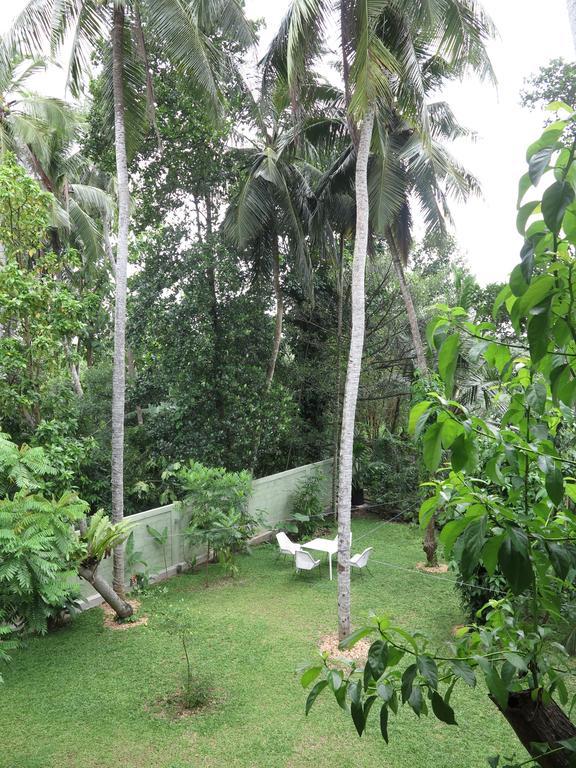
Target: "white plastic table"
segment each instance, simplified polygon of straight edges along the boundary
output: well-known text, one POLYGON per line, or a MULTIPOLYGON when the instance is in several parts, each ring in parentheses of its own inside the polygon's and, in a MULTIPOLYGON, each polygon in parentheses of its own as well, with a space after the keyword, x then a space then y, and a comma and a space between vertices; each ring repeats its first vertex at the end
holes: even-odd
POLYGON ((322 552, 328 553, 329 575, 329 579, 332 580, 332 555, 338 552, 338 544, 337 540, 331 539, 315 538, 309 542, 301 544, 302 548, 322 552))

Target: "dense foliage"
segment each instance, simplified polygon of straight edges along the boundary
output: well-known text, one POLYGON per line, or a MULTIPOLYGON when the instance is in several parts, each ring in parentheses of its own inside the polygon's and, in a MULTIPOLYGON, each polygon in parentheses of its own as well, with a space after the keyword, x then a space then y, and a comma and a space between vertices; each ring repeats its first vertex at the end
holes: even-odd
POLYGON ((571 135, 576 117, 566 105, 555 105, 566 117, 549 125, 539 140, 527 149, 528 171, 520 183, 518 229, 525 239, 521 261, 495 300, 494 315, 504 305, 515 338, 503 340, 495 323, 477 320, 462 308, 441 307, 427 334, 438 351, 438 369, 445 389, 416 404, 410 415, 410 430, 422 439, 425 466, 437 476, 429 485, 433 494, 421 506, 420 519, 424 528, 435 514, 441 526, 440 541, 457 562, 462 579, 468 582, 480 566, 490 575, 501 574, 497 592, 488 587, 481 612, 483 621, 458 630, 450 655, 430 649, 425 640, 407 633, 383 618, 349 638, 348 645, 377 630, 381 638, 372 644, 361 680, 354 671, 344 675, 325 663, 305 671, 302 681, 306 686, 321 676, 309 696, 307 710, 324 688, 330 687, 342 707, 348 700, 357 731, 362 734, 370 708, 378 702, 382 735, 388 741, 388 718, 402 702, 419 714, 427 712, 427 698, 436 718, 453 725, 457 719, 450 698, 457 681, 473 685, 480 674, 494 702, 502 711, 529 752, 551 766, 572 764, 576 750, 576 730, 556 702, 572 709, 576 699, 568 687, 576 568, 576 490, 573 478, 573 408, 576 397, 576 306, 574 302, 574 266, 576 239, 575 166, 573 148, 565 147, 565 137, 571 135), (474 357, 496 372, 490 391, 490 407, 481 413, 453 398, 459 353, 472 338, 474 357), (526 202, 526 195, 544 179, 549 182, 542 195, 526 202), (410 666, 397 666, 407 656, 410 666))

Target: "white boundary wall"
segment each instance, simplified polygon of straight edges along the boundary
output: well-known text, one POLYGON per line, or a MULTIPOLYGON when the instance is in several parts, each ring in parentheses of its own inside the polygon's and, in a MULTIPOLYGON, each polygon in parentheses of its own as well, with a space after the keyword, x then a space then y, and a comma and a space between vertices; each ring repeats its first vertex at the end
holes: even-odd
MULTIPOLYGON (((200 550, 193 551, 187 543, 184 534, 188 521, 177 505, 172 504, 140 512, 125 519, 133 525, 135 551, 141 552, 141 559, 145 561, 152 581, 158 580, 175 575, 196 557, 196 562, 203 562, 204 558, 200 550), (161 532, 168 526, 168 539, 166 547, 166 558, 168 569, 165 574, 163 551, 146 530, 148 525, 161 532)), ((323 476, 322 489, 323 503, 327 508, 331 503, 332 459, 298 467, 279 473, 254 480, 252 484, 252 494, 249 501, 249 510, 257 513, 264 519, 264 527, 252 541, 256 544, 269 539, 275 530, 281 528, 281 522, 290 518, 294 492, 302 480, 317 472, 323 476)), ((85 609, 99 604, 102 600, 87 582, 79 580, 85 609)), ((111 580, 111 557, 100 564, 99 571, 106 579, 111 580)))

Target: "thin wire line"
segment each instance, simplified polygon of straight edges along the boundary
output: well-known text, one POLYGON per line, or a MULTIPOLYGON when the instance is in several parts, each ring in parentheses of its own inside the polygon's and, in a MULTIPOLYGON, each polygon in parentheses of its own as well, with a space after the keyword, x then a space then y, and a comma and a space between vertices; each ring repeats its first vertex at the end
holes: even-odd
POLYGON ((370 559, 370 562, 375 563, 406 572, 414 575, 418 575, 456 585, 466 586, 484 591, 494 594, 499 594, 497 590, 479 585, 470 583, 457 579, 452 579, 443 577, 436 574, 430 573, 416 569, 412 569, 402 566, 384 561, 370 559))

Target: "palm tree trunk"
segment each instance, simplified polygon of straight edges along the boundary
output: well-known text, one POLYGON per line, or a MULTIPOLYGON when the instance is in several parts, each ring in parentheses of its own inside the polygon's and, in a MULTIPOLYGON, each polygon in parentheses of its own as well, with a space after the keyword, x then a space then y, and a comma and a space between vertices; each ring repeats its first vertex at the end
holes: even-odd
POLYGON ((368 242, 369 218, 369 201, 367 172, 374 118, 374 114, 371 109, 365 116, 361 126, 357 150, 355 176, 356 216, 356 228, 351 280, 351 335, 342 411, 342 423, 339 458, 338 503, 338 622, 340 640, 350 633, 350 539, 351 517, 352 465, 355 421, 365 330, 365 270, 368 242))
POLYGON ((421 374, 426 374, 428 369, 425 350, 419 326, 414 302, 408 285, 405 278, 404 267, 400 256, 396 248, 391 243, 391 251, 394 267, 398 280, 407 315, 417 362, 417 368, 421 374))
POLYGON ((133 607, 125 600, 111 587, 107 581, 98 574, 97 568, 93 569, 84 565, 80 565, 78 571, 79 575, 91 584, 93 588, 97 591, 116 613, 119 618, 127 618, 133 614, 133 607))
POLYGON ((338 279, 337 338, 336 363, 336 397, 333 442, 332 500, 333 514, 336 520, 338 519, 338 466, 337 457, 339 453, 341 424, 341 413, 342 345, 343 315, 344 289, 344 234, 342 231, 340 238, 338 279))
POLYGON ((573 38, 574 42, 574 46, 576 49, 576 0, 567 0, 567 4, 568 14, 572 31, 573 38))
MULTIPOLYGON (((428 368, 423 340, 421 335, 414 303, 409 287, 406 281, 403 262, 391 236, 388 239, 395 271, 397 276, 407 315, 410 327, 413 344, 416 356, 417 368, 420 374, 425 376, 428 372, 428 368)), ((436 519, 434 514, 428 523, 423 541, 423 549, 426 556, 428 567, 436 567, 438 563, 437 553, 438 545, 436 527, 436 519)))
MULTIPOLYGON (((118 197, 118 226, 116 268, 115 312, 114 321, 114 349, 112 395, 112 446, 111 469, 112 505, 112 522, 117 523, 123 519, 124 487, 123 467, 124 457, 125 367, 126 303, 130 195, 129 189, 125 131, 125 110, 123 80, 123 61, 124 7, 118 4, 114 8, 112 38, 115 145, 118 197)), ((113 586, 115 591, 123 598, 125 589, 124 548, 121 544, 114 549, 113 568, 113 586)))
POLYGON ((265 390, 267 394, 271 387, 273 379, 281 342, 283 319, 283 296, 280 278, 280 260, 278 240, 274 235, 272 246, 273 268, 273 284, 276 306, 275 325, 273 347, 267 371, 265 390))

